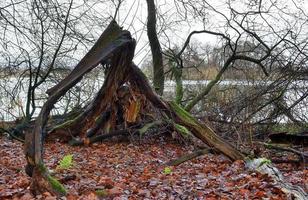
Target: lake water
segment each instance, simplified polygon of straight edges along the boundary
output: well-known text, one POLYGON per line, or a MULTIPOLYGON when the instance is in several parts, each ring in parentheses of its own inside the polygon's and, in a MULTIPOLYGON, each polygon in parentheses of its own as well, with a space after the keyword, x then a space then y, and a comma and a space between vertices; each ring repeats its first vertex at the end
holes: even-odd
MULTIPOLYGON (((16 78, 9 78, 7 79, 0 79, 0 120, 13 120, 24 115, 27 97, 26 92, 28 80, 27 78, 20 80, 16 78), (20 83, 18 87, 15 86, 18 81, 20 83)), ((55 109, 53 109, 52 114, 61 114, 68 111, 77 105, 84 105, 93 98, 103 82, 102 76, 97 74, 98 75, 84 78, 77 86, 72 89, 55 105, 55 109)), ((246 89, 252 87, 256 87, 265 88, 273 82, 260 80, 256 81, 236 80, 223 80, 218 83, 219 87, 231 87, 246 89)), ((289 89, 286 93, 285 98, 287 105, 291 105, 308 89, 306 81, 296 81, 289 85, 289 89)), ((47 96, 45 93, 48 88, 52 87, 56 83, 48 82, 38 88, 36 95, 36 104, 37 108, 34 115, 38 114, 41 107, 46 100, 47 96)), ((206 86, 209 82, 208 80, 183 80, 183 88, 189 90, 193 90, 196 94, 202 88, 206 86)), ((307 99, 305 99, 294 108, 298 116, 295 116, 299 119, 306 119, 308 112, 307 106, 308 104, 307 99)), ((165 83, 165 87, 164 92, 167 98, 171 99, 174 95, 175 87, 176 85, 174 81, 167 80, 165 83)), ((283 123, 288 119, 282 119, 283 123)))

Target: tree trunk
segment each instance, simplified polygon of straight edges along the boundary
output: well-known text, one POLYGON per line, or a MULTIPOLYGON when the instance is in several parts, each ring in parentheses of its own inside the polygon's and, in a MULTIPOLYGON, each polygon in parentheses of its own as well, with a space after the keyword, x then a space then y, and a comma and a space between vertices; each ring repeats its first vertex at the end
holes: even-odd
POLYGON ((112 103, 112 99, 115 97, 114 93, 120 85, 124 83, 125 77, 128 72, 126 71, 133 57, 135 45, 135 40, 131 38, 130 33, 126 31, 122 31, 115 21, 112 21, 95 44, 82 60, 78 64, 70 74, 57 85, 46 92, 50 95, 44 104, 36 121, 35 127, 33 132, 26 135, 25 152, 27 163, 26 171, 32 178, 32 189, 37 192, 49 191, 53 194, 60 195, 64 194, 63 190, 57 190, 59 185, 57 181, 50 176, 44 165, 42 156, 43 146, 43 137, 46 133, 46 126, 49 114, 55 104, 61 96, 65 95, 66 92, 80 81, 84 75, 103 61, 111 58, 112 61, 109 72, 102 88, 94 101, 94 105, 90 105, 90 109, 76 121, 84 123, 79 125, 84 126, 94 123, 96 115, 106 108, 107 104, 112 103), (85 122, 88 118, 92 119, 86 122, 85 122))
POLYGON ((155 5, 154 0, 147 0, 148 15, 147 28, 147 33, 151 49, 152 54, 153 66, 153 82, 155 90, 157 94, 161 95, 163 94, 164 86, 164 76, 163 61, 160 43, 158 39, 156 28, 156 9, 155 5))
POLYGON ((152 91, 146 78, 138 67, 134 65, 132 65, 131 77, 142 93, 146 95, 147 98, 152 104, 163 112, 177 123, 186 127, 198 138, 211 147, 213 147, 220 152, 221 152, 233 160, 239 160, 244 159, 244 155, 237 150, 217 135, 215 133, 212 129, 205 125, 199 122, 186 111, 174 102, 167 102, 161 99, 152 91))
MULTIPOLYGON (((44 104, 36 121, 34 131, 26 136, 25 151, 27 162, 26 172, 32 177, 32 188, 35 193, 41 193, 47 191, 60 196, 65 194, 65 189, 61 184, 50 176, 48 170, 44 165, 42 156, 44 135, 46 134, 46 127, 49 114, 57 100, 81 80, 83 76, 100 63, 104 62, 111 61, 106 70, 107 75, 103 85, 94 99, 88 106, 83 113, 73 120, 57 127, 64 128, 71 132, 77 132, 84 137, 86 141, 94 142, 107 137, 99 134, 106 124, 108 125, 108 130, 114 131, 120 127, 124 132, 129 126, 136 127, 141 117, 142 112, 150 112, 147 107, 152 104, 151 109, 155 109, 159 115, 167 121, 172 121, 185 127, 191 131, 194 135, 218 151, 221 152, 233 160, 245 158, 241 153, 214 133, 214 131, 194 118, 187 112, 175 103, 165 101, 158 96, 151 88, 149 83, 142 71, 132 62, 135 46, 135 40, 131 38, 130 33, 122 30, 115 22, 112 22, 91 49, 67 77, 63 79, 60 83, 48 91, 49 96, 47 100, 44 104), (120 89, 127 86, 128 100, 123 103, 121 100, 120 89), (118 120, 115 118, 122 118, 125 120, 118 120)), ((149 123, 149 117, 143 123, 145 128, 139 130, 144 131, 156 123, 149 123)), ((152 121, 155 121, 155 117, 151 117, 152 121)))

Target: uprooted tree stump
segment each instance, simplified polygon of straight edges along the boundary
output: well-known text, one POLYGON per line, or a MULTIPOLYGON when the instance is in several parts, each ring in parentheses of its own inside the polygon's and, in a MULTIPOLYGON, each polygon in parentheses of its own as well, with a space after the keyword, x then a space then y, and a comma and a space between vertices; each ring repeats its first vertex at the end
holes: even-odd
POLYGON ((161 125, 168 126, 179 132, 186 133, 191 133, 216 151, 220 152, 233 160, 243 159, 244 155, 213 132, 215 131, 198 121, 182 108, 174 102, 168 102, 162 99, 153 92, 146 77, 141 71, 132 61, 134 55, 135 41, 129 32, 120 28, 115 21, 112 21, 91 49, 71 72, 71 73, 58 84, 46 92, 49 96, 36 120, 34 131, 26 135, 25 150, 25 154, 27 161, 26 171, 28 175, 32 176, 32 182, 31 187, 34 193, 39 193, 48 191, 56 195, 65 195, 65 189, 55 179, 51 177, 47 169, 44 164, 42 156, 44 136, 48 133, 46 128, 49 115, 54 105, 67 91, 78 83, 83 77, 87 73, 95 67, 101 64, 105 66, 106 74, 105 80, 103 85, 95 97, 79 115, 53 128, 49 133, 70 133, 73 137, 77 136, 83 139, 72 142, 76 144, 88 144, 99 140, 110 135, 130 134, 135 133, 143 134, 150 129, 161 127, 161 125))

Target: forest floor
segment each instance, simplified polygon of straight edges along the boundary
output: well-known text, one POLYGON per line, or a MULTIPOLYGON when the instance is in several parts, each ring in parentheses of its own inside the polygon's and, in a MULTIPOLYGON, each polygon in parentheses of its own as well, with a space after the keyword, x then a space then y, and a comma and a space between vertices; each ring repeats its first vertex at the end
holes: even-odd
MULTIPOLYGON (((164 163, 193 151, 194 147, 188 144, 183 144, 167 136, 133 142, 124 142, 112 141, 95 144, 88 147, 74 147, 58 142, 46 142, 45 147, 45 162, 56 178, 62 182, 68 191, 69 195, 61 199, 190 199, 287 199, 286 195, 277 187, 269 177, 258 173, 246 170, 243 161, 232 162, 222 155, 206 154, 175 167, 166 167, 164 163), (73 155, 73 164, 69 169, 61 170, 57 169, 58 162, 66 155, 73 155)), ((30 179, 24 172, 25 161, 22 143, 10 140, 6 137, 0 135, 0 199, 34 199, 29 190, 30 179)), ((302 186, 307 192, 308 170, 289 164, 280 164, 278 167, 290 183, 302 186)), ((57 199, 48 193, 45 193, 36 197, 38 199, 57 199)))

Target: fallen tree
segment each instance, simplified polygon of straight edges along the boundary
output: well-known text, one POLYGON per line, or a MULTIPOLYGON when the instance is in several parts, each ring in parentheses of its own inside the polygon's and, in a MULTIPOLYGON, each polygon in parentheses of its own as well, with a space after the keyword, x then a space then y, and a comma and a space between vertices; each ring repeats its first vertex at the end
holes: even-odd
POLYGON ((73 137, 78 137, 83 138, 74 144, 88 144, 105 138, 111 136, 124 134, 137 133, 141 134, 147 131, 163 124, 167 127, 176 131, 180 134, 192 134, 201 140, 216 152, 221 152, 232 160, 244 160, 244 155, 230 144, 217 135, 211 128, 197 120, 181 107, 175 103, 166 101, 158 96, 152 89, 147 79, 140 69, 132 62, 135 46, 135 41, 131 36, 129 32, 121 29, 115 21, 113 20, 90 50, 71 72, 71 73, 58 84, 47 91, 48 97, 41 110, 39 115, 36 120, 34 130, 26 135, 25 140, 25 154, 27 162, 26 171, 29 176, 32 176, 31 189, 35 194, 42 193, 46 191, 59 196, 67 194, 65 188, 56 180, 50 175, 48 170, 44 164, 42 155, 44 138, 47 133, 47 125, 50 112, 55 104, 67 91, 78 83, 83 77, 87 73, 100 64, 104 65, 106 77, 104 83, 92 101, 78 115, 51 129, 50 134, 54 134, 58 133, 65 134, 69 133, 73 137))

